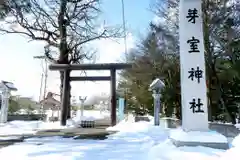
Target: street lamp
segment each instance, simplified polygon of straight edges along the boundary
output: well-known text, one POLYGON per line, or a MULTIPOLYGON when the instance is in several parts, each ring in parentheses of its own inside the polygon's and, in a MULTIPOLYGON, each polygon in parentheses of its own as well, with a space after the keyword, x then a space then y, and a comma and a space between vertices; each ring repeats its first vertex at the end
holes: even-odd
POLYGON ((149 90, 153 92, 152 97, 153 95, 154 101, 154 124, 155 126, 159 126, 160 118, 159 119, 160 107, 160 103, 161 91, 165 86, 165 84, 158 78, 156 79, 150 84, 149 89, 149 90))
POLYGON ((84 103, 87 97, 85 96, 86 97, 80 96, 79 95, 79 99, 81 103, 81 120, 83 117, 84 107, 84 103))

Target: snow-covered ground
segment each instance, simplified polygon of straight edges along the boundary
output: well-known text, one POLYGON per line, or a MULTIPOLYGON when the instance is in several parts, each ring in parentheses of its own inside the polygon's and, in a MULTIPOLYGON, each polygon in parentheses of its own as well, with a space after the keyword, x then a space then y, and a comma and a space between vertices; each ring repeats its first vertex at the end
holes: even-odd
MULTIPOLYGON (((232 145, 234 147, 226 151, 204 147, 180 147, 178 148, 173 145, 169 139, 169 133, 173 131, 173 129, 169 129, 153 126, 153 122, 133 122, 132 117, 127 120, 125 120, 113 127, 109 127, 108 130, 115 130, 120 131, 115 134, 111 135, 105 140, 74 140, 70 138, 53 137, 35 138, 28 139, 24 142, 13 145, 0 149, 0 157, 7 159, 30 160, 54 159, 59 160, 91 160, 95 159, 100 160, 190 160, 194 159, 199 160, 225 160, 229 159, 234 160, 239 160, 240 154, 240 135, 233 140, 232 145)), ((12 122, 12 125, 22 129, 18 132, 29 130, 35 126, 34 122, 12 122)), ((0 127, 0 131, 9 129, 9 128, 0 127)), ((51 126, 46 123, 45 126, 46 128, 51 126)), ((37 128, 41 128, 43 126, 39 125, 37 128)), ((94 114, 90 115, 94 117, 94 114)))
MULTIPOLYGON (((60 129, 70 127, 77 123, 81 120, 80 116, 76 116, 78 117, 74 117, 72 120, 68 120, 67 125, 66 127, 61 126, 59 121, 55 122, 51 122, 35 121, 12 121, 8 123, 4 124, 0 124, 0 136, 10 134, 10 135, 21 134, 34 133, 39 130, 42 129, 60 129)), ((107 116, 109 116, 109 113, 105 112, 101 112, 101 115, 99 111, 84 111, 84 116, 81 118, 84 120, 92 120, 101 119, 107 116)), ((80 115, 80 110, 78 114, 77 112, 77 115, 80 115)), ((1 140, 1 136, 0 138, 1 140)))
POLYGON ((52 129, 50 128, 57 129, 64 128, 62 125, 61 127, 59 122, 51 122, 33 121, 13 121, 5 124, 0 124, 0 136, 3 135, 17 135, 22 134, 35 133, 37 130, 42 129, 52 129))
POLYGON ((236 127, 236 128, 240 129, 240 123, 235 125, 236 127))

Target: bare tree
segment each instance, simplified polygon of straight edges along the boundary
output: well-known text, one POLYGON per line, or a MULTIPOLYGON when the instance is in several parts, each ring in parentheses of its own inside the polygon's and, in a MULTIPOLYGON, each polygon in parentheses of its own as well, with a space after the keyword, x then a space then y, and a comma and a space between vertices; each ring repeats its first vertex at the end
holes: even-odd
POLYGON ((17 0, 13 1, 7 0, 0 0, 0 18, 3 19, 7 17, 9 13, 11 8, 16 8, 16 5, 19 9, 20 7, 22 11, 26 13, 27 11, 28 13, 28 9, 30 6, 29 0, 17 0), (12 3, 13 2, 15 3, 12 3))
MULTIPOLYGON (((100 13, 100 0, 18 0, 21 1, 27 1, 27 8, 20 5, 14 0, 8 0, 4 7, 7 9, 8 17, 4 19, 4 24, 0 28, 0 32, 10 34, 18 34, 26 36, 31 40, 45 42, 45 54, 48 59, 54 63, 65 64, 79 63, 87 59, 91 59, 93 54, 86 51, 86 43, 103 38, 118 37, 120 34, 119 29, 111 27, 100 27, 96 21, 100 13)), ((62 94, 63 75, 60 71, 61 82, 60 93, 62 94)), ((67 76, 69 79, 70 71, 67 76)), ((70 90, 69 95, 70 97, 70 90)))

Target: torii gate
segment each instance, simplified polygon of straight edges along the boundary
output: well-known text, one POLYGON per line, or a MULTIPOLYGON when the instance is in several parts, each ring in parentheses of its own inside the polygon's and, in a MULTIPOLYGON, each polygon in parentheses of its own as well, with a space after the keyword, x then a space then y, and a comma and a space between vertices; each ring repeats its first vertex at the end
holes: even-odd
POLYGON ((132 67, 132 64, 126 63, 103 63, 101 64, 70 64, 72 65, 66 64, 51 64, 49 67, 50 70, 53 70, 64 71, 63 89, 61 107, 61 125, 66 125, 67 115, 69 97, 67 93, 70 89, 70 81, 110 81, 111 85, 111 124, 112 126, 116 125, 116 74, 116 70, 126 69, 132 67), (69 77, 67 76, 67 72, 71 72, 73 70, 110 70, 110 76, 94 76, 88 77, 90 76, 84 77, 69 77))

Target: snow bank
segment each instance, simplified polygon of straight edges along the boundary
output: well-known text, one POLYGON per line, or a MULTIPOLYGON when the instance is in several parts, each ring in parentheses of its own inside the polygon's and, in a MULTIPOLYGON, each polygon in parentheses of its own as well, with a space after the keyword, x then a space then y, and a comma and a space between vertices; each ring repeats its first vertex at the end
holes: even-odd
MULTIPOLYGON (((112 127, 108 127, 107 130, 109 131, 113 131, 130 132, 136 132, 143 131, 147 130, 152 127, 156 127, 154 126, 153 125, 153 120, 151 116, 149 117, 150 121, 150 122, 143 121, 135 122, 134 123, 134 118, 129 118, 129 117, 123 120, 116 125, 112 127)), ((157 127, 159 127, 158 125, 157 127)))
POLYGON ((0 140, 4 140, 2 141, 7 140, 17 140, 21 138, 20 136, 11 136, 9 137, 0 137, 0 140))
POLYGON ((92 111, 84 111, 84 113, 82 117, 81 115, 81 111, 79 111, 81 110, 77 111, 77 113, 75 117, 74 117, 70 120, 68 120, 68 126, 72 127, 77 126, 79 127, 79 124, 81 124, 81 121, 93 121, 106 118, 107 117, 109 117, 110 113, 108 112, 92 111))
POLYGON ((223 153, 219 159, 217 160, 230 160, 228 159, 235 160, 239 160, 240 158, 240 148, 236 147, 232 148, 228 150, 224 153, 223 153))
MULTIPOLYGON (((86 117, 88 116, 83 116, 79 117, 74 117, 73 119, 75 122, 87 120, 85 121, 89 120, 87 121, 93 121, 98 119, 98 118, 91 116, 86 117)), ((100 117, 99 119, 101 119, 100 117)))
POLYGON ((152 147, 148 153, 148 159, 151 160, 193 160, 191 159, 200 160, 216 160, 218 159, 220 154, 224 152, 223 150, 214 149, 205 147, 178 147, 174 146, 170 140, 168 139, 163 142, 156 145, 152 147))
POLYGON ((240 124, 235 124, 236 128, 240 129, 240 124))
POLYGON ((235 147, 236 147, 240 148, 240 134, 234 138, 232 142, 232 146, 235 147))
POLYGON ((240 149, 240 135, 239 135, 233 139, 232 144, 232 148, 231 148, 225 152, 221 154, 221 156, 217 159, 220 160, 230 160, 228 159, 235 160, 239 160, 240 156, 240 151, 239 153, 240 149))
POLYGON ((139 122, 135 123, 130 121, 131 122, 124 120, 120 122, 116 125, 112 127, 108 127, 107 130, 110 131, 114 131, 129 132, 133 132, 142 131, 146 129, 150 124, 147 122, 139 122))
POLYGON ((38 122, 33 122, 29 123, 31 122, 17 121, 13 121, 5 124, 0 124, 0 135, 17 134, 22 134, 35 133, 34 129, 38 128, 38 122))
POLYGON ((57 122, 40 122, 39 125, 39 127, 35 129, 37 130, 48 129, 61 129, 68 128, 69 127, 68 122, 66 126, 61 126, 61 125, 60 121, 55 121, 57 122))
MULTIPOLYGON (((142 122, 140 122, 135 125, 137 125, 136 130, 132 129, 132 132, 119 132, 115 134, 109 136, 108 139, 99 141, 95 140, 74 140, 70 138, 51 137, 39 138, 33 138, 29 139, 22 143, 17 144, 0 149, 0 157, 3 157, 11 159, 26 160, 55 159, 62 159, 66 160, 79 159, 89 160, 98 159, 106 159, 117 160, 121 159, 130 160, 147 160, 147 153, 150 148, 154 145, 166 139, 167 139, 167 134, 164 129, 142 122), (14 154, 11 153, 14 151, 14 154), (42 145, 35 145, 40 144, 42 145)), ((129 126, 125 126, 126 129, 129 126)), ((126 125, 129 123, 125 123, 126 125)))
POLYGON ((231 148, 224 153, 223 153, 219 159, 220 160, 229 160, 227 159, 235 160, 239 160, 240 156, 240 151, 239 153, 240 149, 240 135, 239 135, 233 139, 232 144, 232 148, 231 148))
POLYGON ((82 159, 86 160, 101 159, 122 160, 120 159, 131 160, 177 160, 190 160, 194 159, 199 160, 217 160, 224 151, 203 147, 175 147, 168 138, 170 129, 165 129, 159 126, 153 126, 153 122, 139 122, 135 123, 131 121, 124 120, 115 126, 107 129, 119 130, 119 132, 110 136, 105 140, 74 140, 70 138, 53 137, 37 138, 31 138, 22 143, 17 144, 0 149, 0 157, 3 157, 11 159, 26 160, 54 159, 65 160, 82 159), (12 154, 13 150, 15 154, 12 154), (42 145, 35 145, 40 144, 42 145))
POLYGON ((224 143, 228 143, 227 138, 224 136, 215 131, 208 131, 204 132, 196 131, 185 132, 181 129, 179 128, 177 129, 173 129, 170 133, 170 138, 181 141, 186 142, 213 142, 224 143))
POLYGON ((46 129, 61 129, 69 127, 69 125, 65 126, 61 126, 59 121, 55 122, 51 122, 35 121, 11 121, 11 122, 3 124, 0 124, 0 135, 6 135, 23 134, 29 134, 36 133, 36 131, 46 129))
POLYGON ((90 120, 105 119, 103 118, 108 117, 110 116, 110 112, 106 112, 108 111, 104 112, 96 111, 92 111, 84 110, 83 114, 83 118, 81 120, 81 112, 82 111, 78 110, 75 117, 73 118, 75 121, 82 120, 90 120))
POLYGON ((62 126, 60 125, 60 121, 52 122, 34 121, 12 121, 7 123, 1 124, 0 125, 0 135, 26 134, 30 134, 34 133, 39 130, 46 129, 62 129, 75 126, 77 124, 79 124, 79 121, 84 120, 94 120, 101 119, 105 117, 109 116, 109 112, 102 112, 101 115, 99 111, 84 111, 84 117, 75 117, 74 118, 67 121, 67 125, 66 126, 62 126))

